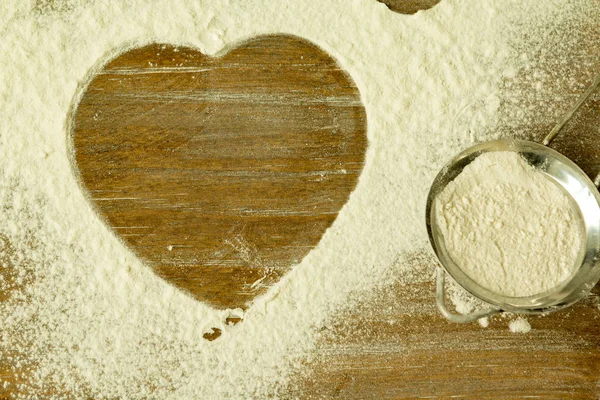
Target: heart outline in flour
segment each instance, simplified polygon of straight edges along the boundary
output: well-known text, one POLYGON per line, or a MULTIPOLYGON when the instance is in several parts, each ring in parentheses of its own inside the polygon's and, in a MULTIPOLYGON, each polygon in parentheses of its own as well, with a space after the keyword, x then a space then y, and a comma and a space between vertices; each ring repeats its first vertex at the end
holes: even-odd
POLYGON ((216 58, 205 55, 195 48, 156 44, 132 48, 112 56, 92 71, 73 102, 67 140, 72 168, 84 193, 108 227, 146 264, 169 283, 218 308, 243 308, 304 258, 330 226, 356 186, 363 167, 367 145, 366 114, 356 84, 331 56, 310 42, 292 35, 266 35, 249 39, 216 58))

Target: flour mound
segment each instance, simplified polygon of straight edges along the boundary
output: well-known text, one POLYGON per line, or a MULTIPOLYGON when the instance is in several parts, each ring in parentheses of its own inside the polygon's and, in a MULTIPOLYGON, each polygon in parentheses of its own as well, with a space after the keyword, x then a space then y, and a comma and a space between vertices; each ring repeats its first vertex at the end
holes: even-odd
POLYGON ((531 326, 529 322, 525 319, 520 317, 509 323, 509 328, 512 333, 527 333, 531 331, 531 326))
POLYGON ((437 200, 436 215, 443 236, 450 255, 457 265, 472 279, 487 289, 505 296, 524 297, 539 294, 555 287, 568 279, 574 273, 584 238, 583 222, 571 198, 560 187, 514 152, 491 152, 482 155, 464 169, 462 173, 446 187, 437 200))

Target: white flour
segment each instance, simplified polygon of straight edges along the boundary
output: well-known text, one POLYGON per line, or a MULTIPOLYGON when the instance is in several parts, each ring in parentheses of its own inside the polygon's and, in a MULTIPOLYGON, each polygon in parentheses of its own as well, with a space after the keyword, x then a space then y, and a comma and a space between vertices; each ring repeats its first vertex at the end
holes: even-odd
POLYGON ((568 279, 578 267, 577 263, 584 241, 584 226, 574 203, 558 186, 531 166, 516 152, 490 152, 480 156, 467 166, 457 178, 450 182, 436 200, 436 210, 437 220, 449 254, 457 265, 474 281, 493 292, 512 297, 523 297, 542 293, 555 287, 568 279))
POLYGON ((527 333, 531 330, 531 326, 530 324, 526 319, 519 317, 509 323, 509 328, 511 332, 516 333, 527 333))
MULTIPOLYGON (((562 24, 595 14, 595 1, 471 1, 445 0, 433 9, 414 16, 397 15, 373 0, 291 1, 250 0, 241 2, 184 0, 38 1, 4 0, 0 5, 0 184, 1 292, 9 297, 0 304, 2 365, 13 365, 19 372, 17 388, 12 382, 6 389, 27 399, 68 391, 73 397, 122 398, 197 399, 284 397, 287 383, 315 347, 318 328, 344 304, 353 290, 367 290, 386 283, 396 268, 410 269, 402 255, 429 247, 423 221, 425 198, 431 179, 449 157, 470 144, 498 136, 499 117, 505 111, 503 86, 530 65, 535 52, 519 47, 540 30, 560 31, 562 24), (310 40, 335 57, 358 84, 368 117, 369 148, 365 168, 355 192, 319 244, 299 265, 246 312, 243 323, 230 327, 224 320, 240 310, 217 311, 190 298, 156 277, 102 223, 80 191, 68 161, 66 139, 67 115, 78 87, 93 67, 133 44, 160 42, 194 46, 208 54, 223 52, 246 38, 266 33, 290 33, 310 40), (222 329, 222 336, 210 343, 202 337, 213 328, 222 329)), ((582 72, 570 64, 565 76, 582 72)))

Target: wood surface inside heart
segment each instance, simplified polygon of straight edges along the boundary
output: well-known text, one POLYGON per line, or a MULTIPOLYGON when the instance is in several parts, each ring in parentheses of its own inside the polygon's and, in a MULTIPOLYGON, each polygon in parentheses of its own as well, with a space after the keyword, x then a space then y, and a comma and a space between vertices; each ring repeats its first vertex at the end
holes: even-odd
POLYGON ((196 49, 165 44, 154 44, 128 51, 111 60, 91 78, 72 114, 71 148, 74 167, 90 200, 108 225, 134 252, 162 278, 200 300, 221 308, 247 307, 253 299, 275 283, 313 248, 333 221, 355 187, 363 166, 367 146, 365 110, 355 83, 327 53, 305 40, 286 35, 256 37, 220 57, 206 56, 196 49))

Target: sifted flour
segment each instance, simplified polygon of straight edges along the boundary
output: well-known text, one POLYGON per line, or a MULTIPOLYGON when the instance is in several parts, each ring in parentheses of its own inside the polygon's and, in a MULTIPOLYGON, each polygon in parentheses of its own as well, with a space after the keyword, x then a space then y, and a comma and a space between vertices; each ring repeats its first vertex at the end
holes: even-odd
POLYGON ((472 279, 485 288, 502 295, 513 297, 526 297, 550 290, 568 279, 578 267, 577 263, 584 241, 584 227, 573 200, 554 183, 527 163, 517 152, 489 152, 480 156, 465 168, 444 190, 436 200, 436 216, 450 256, 459 267, 472 279))
MULTIPOLYGON (((518 102, 523 93, 510 89, 510 81, 521 72, 530 74, 539 50, 553 31, 567 36, 560 43, 568 43, 580 21, 599 18, 596 0, 526 1, 480 1, 444 0, 433 9, 413 16, 396 15, 374 0, 291 1, 167 0, 163 1, 5 0, 0 3, 0 199, 0 346, 3 366, 13 366, 14 374, 1 385, 23 398, 69 397, 79 398, 236 399, 284 397, 291 378, 307 364, 318 346, 318 331, 345 305, 356 290, 366 293, 402 275, 410 284, 414 267, 406 255, 429 248, 423 218, 428 185, 447 158, 475 142, 497 137, 507 122, 528 121, 528 109, 518 102), (195 301, 157 278, 104 226, 80 191, 68 161, 66 141, 68 113, 79 85, 99 62, 136 44, 163 42, 196 47, 208 55, 220 54, 248 37, 271 33, 290 33, 310 40, 332 55, 357 83, 368 114, 369 146, 365 168, 355 191, 317 247, 280 282, 243 314, 243 322, 231 327, 225 320, 243 313, 239 310, 218 311, 195 301), (223 334, 211 343, 202 336, 217 327, 223 334)), ((588 67, 566 61, 561 80, 581 76, 588 67)), ((551 85, 546 85, 541 97, 554 99, 551 85)), ((554 82, 549 74, 538 81, 554 82)), ((421 273, 416 279, 431 279, 421 273)))

